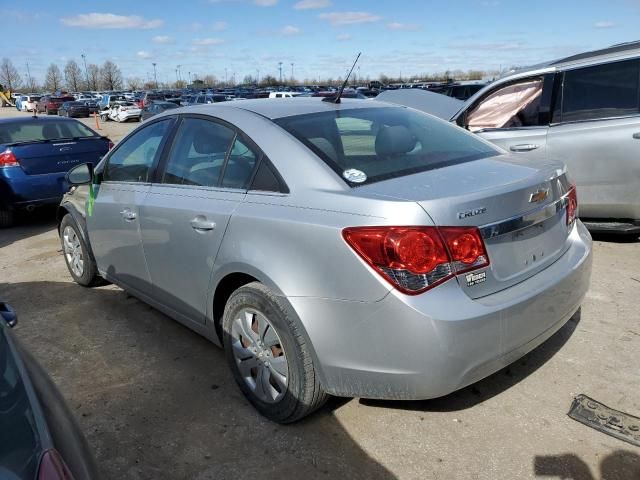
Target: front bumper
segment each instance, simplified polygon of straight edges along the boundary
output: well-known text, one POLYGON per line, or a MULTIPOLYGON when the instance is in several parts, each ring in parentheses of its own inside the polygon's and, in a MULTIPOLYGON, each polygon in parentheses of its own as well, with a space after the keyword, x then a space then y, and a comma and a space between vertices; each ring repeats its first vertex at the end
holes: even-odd
POLYGON ((570 236, 571 245, 565 254, 544 270, 518 284, 497 293, 474 300, 465 294, 454 279, 424 294, 413 297, 394 291, 378 302, 356 302, 304 297, 288 297, 289 301, 301 319, 313 346, 323 387, 332 395, 386 399, 427 399, 445 395, 477 381, 508 365, 545 341, 564 325, 577 311, 589 287, 591 270, 591 236, 579 220, 570 236))

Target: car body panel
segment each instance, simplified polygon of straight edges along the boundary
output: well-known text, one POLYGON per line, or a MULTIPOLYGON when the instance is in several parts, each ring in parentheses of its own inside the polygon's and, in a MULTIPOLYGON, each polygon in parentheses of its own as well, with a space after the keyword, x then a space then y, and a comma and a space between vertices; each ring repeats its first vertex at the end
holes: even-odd
POLYGON ((29 352, 24 347, 0 317, 0 379, 0 429, 0 476, 4 479, 31 480, 36 478, 42 456, 45 451, 55 449, 59 454, 75 478, 94 480, 98 478, 96 465, 87 443, 77 422, 55 384, 29 352))

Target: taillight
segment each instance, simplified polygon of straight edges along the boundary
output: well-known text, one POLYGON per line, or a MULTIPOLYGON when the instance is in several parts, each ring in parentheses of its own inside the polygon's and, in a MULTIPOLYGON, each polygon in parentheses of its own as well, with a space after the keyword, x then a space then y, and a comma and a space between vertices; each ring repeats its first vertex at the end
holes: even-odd
POLYGON ((402 292, 414 295, 428 290, 458 274, 489 266, 489 261, 484 244, 478 229, 474 227, 409 227, 350 227, 343 230, 343 238, 365 261, 388 281, 402 292))
POLYGON ((20 166, 15 155, 11 150, 8 149, 1 153, 0 154, 0 168, 7 167, 20 166))
POLYGON ((578 207, 577 190, 575 185, 571 185, 569 190, 566 196, 567 200, 566 213, 566 222, 569 227, 576 221, 578 207))
POLYGON ((46 451, 41 458, 38 474, 38 480, 74 480, 72 475, 62 458, 56 450, 51 449, 46 451))

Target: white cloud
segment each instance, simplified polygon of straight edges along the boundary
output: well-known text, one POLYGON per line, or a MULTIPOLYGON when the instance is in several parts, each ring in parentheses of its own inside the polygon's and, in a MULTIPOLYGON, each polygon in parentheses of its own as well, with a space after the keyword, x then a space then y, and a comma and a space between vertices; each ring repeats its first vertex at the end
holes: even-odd
POLYGON ((391 30, 398 31, 415 31, 420 29, 419 25, 413 24, 409 24, 397 22, 392 22, 388 24, 387 23, 387 28, 391 30))
POLYGON ((152 38, 152 42, 158 44, 168 44, 173 43, 173 39, 171 37, 164 35, 157 35, 159 36, 155 36, 152 38))
POLYGON ((151 58, 151 54, 148 52, 143 50, 139 50, 136 55, 140 58, 143 59, 147 59, 151 58))
POLYGON ((604 29, 613 28, 615 25, 615 23, 610 21, 599 21, 594 24, 594 27, 600 29, 604 29))
POLYGON ((212 25, 212 29, 215 31, 222 31, 226 29, 227 27, 227 23, 223 21, 217 21, 212 25))
POLYGON ((352 39, 351 35, 347 34, 340 34, 336 36, 336 40, 341 41, 348 41, 352 39))
POLYGON ((315 9, 325 8, 331 5, 331 0, 300 0, 294 5, 294 9, 298 10, 315 9))
POLYGON ((163 20, 157 19, 148 20, 140 16, 133 15, 127 16, 108 13, 91 13, 87 14, 81 14, 74 16, 61 18, 61 22, 65 25, 71 27, 110 29, 151 29, 160 27, 164 24, 163 20))
POLYGON ((263 7, 268 7, 276 5, 278 2, 278 0, 253 0, 253 3, 256 5, 263 7))
POLYGON ((300 28, 291 25, 287 25, 280 30, 280 34, 284 36, 291 36, 299 34, 301 32, 300 28))
POLYGON ((334 26, 339 25, 347 25, 369 23, 377 22, 382 19, 382 17, 366 12, 332 12, 330 13, 324 13, 317 16, 322 20, 326 20, 334 26))
POLYGON ((199 39, 194 39, 192 43, 196 46, 208 46, 219 45, 225 42, 224 41, 224 40, 217 38, 203 38, 199 39))

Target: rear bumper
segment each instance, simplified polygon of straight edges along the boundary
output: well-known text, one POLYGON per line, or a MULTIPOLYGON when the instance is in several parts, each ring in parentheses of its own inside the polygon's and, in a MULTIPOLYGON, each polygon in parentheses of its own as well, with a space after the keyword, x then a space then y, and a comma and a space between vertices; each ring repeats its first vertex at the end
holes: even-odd
POLYGON ((0 205, 4 207, 20 208, 32 205, 59 203, 66 189, 65 182, 65 172, 35 175, 28 175, 19 167, 8 167, 6 168, 0 168, 0 205))
POLYGON ((570 237, 571 246, 565 254, 550 266, 528 279, 503 291, 475 300, 465 294, 454 279, 424 294, 412 297, 394 291, 378 302, 359 302, 297 297, 287 298, 302 320, 315 351, 321 380, 325 389, 331 394, 342 396, 389 399, 424 399, 442 396, 482 379, 516 360, 542 343, 563 326, 577 311, 589 287, 591 268, 591 238, 585 227, 578 221, 570 237))

